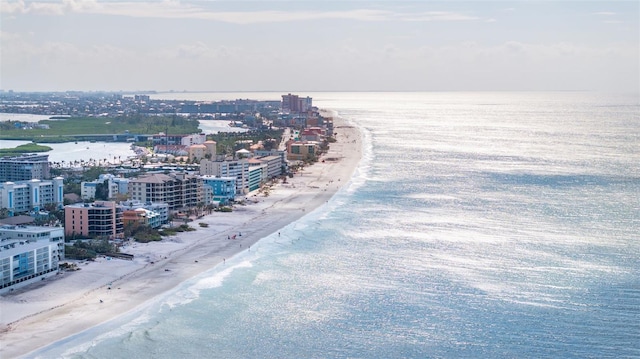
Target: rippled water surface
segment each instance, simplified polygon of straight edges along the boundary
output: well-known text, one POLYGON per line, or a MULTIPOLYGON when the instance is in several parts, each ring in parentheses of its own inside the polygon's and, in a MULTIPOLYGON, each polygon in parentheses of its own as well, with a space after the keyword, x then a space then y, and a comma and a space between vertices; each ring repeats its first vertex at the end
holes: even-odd
POLYGON ((541 358, 611 358, 640 356, 640 126, 638 100, 632 96, 574 93, 311 93, 317 106, 333 109, 363 129, 365 155, 351 182, 325 206, 283 229, 281 237, 268 237, 244 253, 198 277, 138 311, 55 344, 39 353, 44 356, 129 358, 133 357, 308 358, 342 357, 347 358, 541 358))

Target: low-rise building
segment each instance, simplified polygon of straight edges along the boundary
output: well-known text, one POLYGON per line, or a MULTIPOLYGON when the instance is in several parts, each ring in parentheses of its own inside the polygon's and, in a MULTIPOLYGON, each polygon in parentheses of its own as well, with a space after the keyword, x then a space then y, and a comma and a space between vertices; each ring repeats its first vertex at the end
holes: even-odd
POLYGON ((159 214, 153 211, 148 210, 144 208, 135 208, 137 209, 125 210, 123 212, 123 223, 125 227, 132 225, 142 225, 147 226, 151 228, 159 228, 163 223, 159 214))
POLYGON ((320 142, 324 139, 326 131, 324 129, 317 127, 310 127, 300 131, 299 137, 300 141, 311 141, 320 142))
POLYGON ((212 189, 211 193, 212 197, 206 199, 206 203, 218 202, 222 204, 226 204, 230 202, 235 200, 236 188, 236 177, 218 177, 208 175, 210 176, 202 176, 203 181, 204 185, 212 189))
POLYGON ((291 140, 287 142, 287 160, 298 161, 317 157, 319 153, 320 149, 319 143, 311 141, 304 142, 291 140))
POLYGON ((59 227, 15 226, 3 225, 0 229, 0 294, 1 294, 56 274, 59 269, 59 263, 64 257, 64 229, 59 227))
POLYGON ((188 156, 189 152, 188 150, 188 146, 180 145, 154 145, 154 151, 155 153, 164 154, 170 154, 176 156, 188 156))
POLYGON ((200 161, 203 159, 215 159, 217 154, 216 149, 217 145, 215 141, 209 140, 201 144, 197 144, 189 146, 187 150, 188 150, 189 160, 194 161, 200 161))
POLYGON ((168 223, 169 219, 169 206, 167 203, 151 202, 144 202, 129 200, 131 201, 126 201, 120 202, 120 206, 122 207, 123 211, 135 210, 141 208, 156 213, 160 224, 164 224, 168 223))

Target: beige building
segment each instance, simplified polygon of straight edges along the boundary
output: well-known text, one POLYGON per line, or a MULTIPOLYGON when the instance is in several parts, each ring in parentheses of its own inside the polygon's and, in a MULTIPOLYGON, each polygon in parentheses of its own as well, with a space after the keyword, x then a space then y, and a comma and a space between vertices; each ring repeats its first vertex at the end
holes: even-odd
POLYGON ((215 159, 216 155, 216 147, 217 143, 211 140, 207 140, 202 144, 198 144, 192 145, 188 147, 188 152, 189 160, 194 161, 192 160, 200 161, 203 159, 215 159))
POLYGON ((129 185, 129 195, 132 200, 144 203, 151 202, 160 202, 169 204, 169 210, 173 210, 185 207, 194 207, 204 201, 203 183, 201 179, 195 176, 181 173, 172 173, 170 174, 152 174, 141 177, 137 179, 130 180, 129 185))
POLYGON ((304 160, 310 158, 319 156, 320 147, 318 143, 313 141, 308 141, 304 142, 291 140, 287 142, 287 160, 304 160))

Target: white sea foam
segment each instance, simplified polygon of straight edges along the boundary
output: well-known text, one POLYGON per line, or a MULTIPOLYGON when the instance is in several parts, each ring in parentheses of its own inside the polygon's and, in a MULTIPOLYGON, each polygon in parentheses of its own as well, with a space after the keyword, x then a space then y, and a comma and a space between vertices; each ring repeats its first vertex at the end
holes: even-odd
MULTIPOLYGON (((117 319, 117 324, 111 323, 104 324, 104 326, 112 328, 110 331, 104 331, 104 327, 100 326, 79 334, 84 337, 91 338, 91 334, 94 332, 99 332, 100 334, 85 342, 70 348, 64 348, 64 343, 58 343, 59 348, 64 350, 60 356, 64 358, 72 358, 75 354, 88 352, 93 347, 107 340, 120 337, 134 331, 142 325, 149 322, 155 313, 149 313, 149 306, 146 306, 146 309, 136 311, 136 312, 117 319)), ((50 357, 49 353, 46 357, 50 357)))
POLYGON ((172 309, 177 306, 182 306, 190 303, 199 298, 202 291, 208 289, 220 287, 227 278, 237 269, 248 268, 252 267, 252 263, 246 259, 235 264, 230 260, 224 264, 231 264, 230 266, 221 270, 217 267, 213 270, 199 276, 195 280, 196 282, 192 284, 188 284, 188 286, 177 291, 171 296, 165 299, 164 303, 168 308, 172 309))
MULTIPOLYGON (((630 174, 640 160, 637 148, 637 106, 615 106, 638 102, 590 94, 498 93, 435 93, 367 94, 312 94, 323 106, 333 108, 363 128, 363 158, 350 183, 326 205, 260 242, 260 251, 242 254, 234 261, 190 282, 168 297, 166 306, 176 318, 171 324, 150 320, 140 326, 159 326, 153 348, 158 357, 185 356, 202 357, 215 353, 226 358, 255 357, 513 357, 637 357, 639 243, 633 240, 640 231, 637 209, 638 177, 630 174), (208 288, 217 288, 205 297, 202 293, 208 288)), ((117 345, 143 357, 150 348, 141 344, 119 341, 117 345)), ((103 340, 90 348, 92 352, 108 355, 115 345, 103 340)))

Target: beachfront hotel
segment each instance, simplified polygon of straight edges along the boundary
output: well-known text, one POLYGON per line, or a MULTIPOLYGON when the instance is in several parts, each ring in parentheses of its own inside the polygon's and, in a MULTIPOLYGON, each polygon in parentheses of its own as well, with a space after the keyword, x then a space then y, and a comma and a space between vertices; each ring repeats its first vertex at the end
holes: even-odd
POLYGON ((51 180, 44 180, 34 179, 26 181, 6 182, 0 184, 0 208, 6 208, 10 216, 20 213, 29 212, 37 212, 45 206, 51 204, 61 207, 63 204, 63 177, 57 177, 51 180))
POLYGON ((48 159, 49 156, 45 154, 23 154, 19 156, 7 156, 0 158, 0 182, 15 181, 25 181, 33 179, 39 179, 41 180, 50 179, 50 165, 48 159))
POLYGON ((3 225, 0 229, 0 295, 56 274, 59 269, 59 263, 64 257, 64 229, 60 227, 17 226, 3 225))
POLYGON ((80 203, 68 205, 64 207, 65 213, 65 235, 72 238, 77 237, 83 238, 98 237, 102 237, 110 239, 122 238, 124 234, 123 215, 123 209, 114 202, 106 201, 97 201, 93 203, 80 203))

